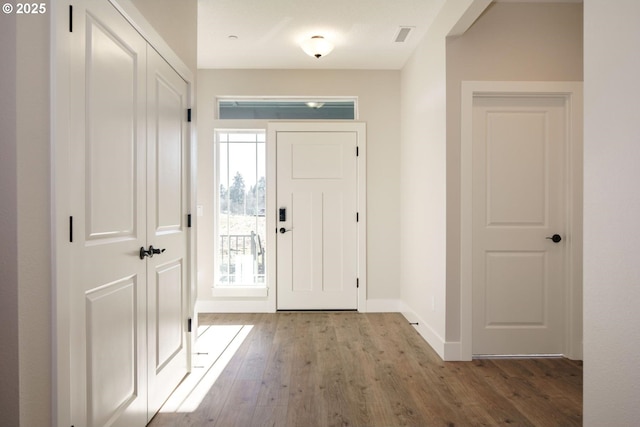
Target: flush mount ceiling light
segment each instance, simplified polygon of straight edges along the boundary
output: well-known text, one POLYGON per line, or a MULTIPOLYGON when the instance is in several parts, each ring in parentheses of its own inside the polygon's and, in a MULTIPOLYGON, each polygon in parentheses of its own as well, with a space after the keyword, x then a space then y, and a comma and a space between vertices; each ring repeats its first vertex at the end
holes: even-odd
POLYGON ((301 43, 301 47, 307 54, 316 58, 319 58, 328 54, 333 50, 333 44, 331 43, 322 36, 317 35, 306 40, 301 43))

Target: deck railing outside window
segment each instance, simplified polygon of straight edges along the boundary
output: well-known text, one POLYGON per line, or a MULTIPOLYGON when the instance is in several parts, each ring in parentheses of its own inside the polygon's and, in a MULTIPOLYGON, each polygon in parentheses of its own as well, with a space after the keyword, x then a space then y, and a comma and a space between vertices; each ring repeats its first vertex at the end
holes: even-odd
POLYGON ((250 235, 224 235, 220 236, 220 258, 222 262, 220 266, 220 281, 227 284, 236 283, 263 283, 265 272, 265 255, 261 237, 252 231, 250 235))

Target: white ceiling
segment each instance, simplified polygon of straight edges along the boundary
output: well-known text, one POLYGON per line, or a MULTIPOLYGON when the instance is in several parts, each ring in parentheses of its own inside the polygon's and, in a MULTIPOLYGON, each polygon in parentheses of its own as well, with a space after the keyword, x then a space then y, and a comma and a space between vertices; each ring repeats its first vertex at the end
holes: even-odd
POLYGON ((443 4, 445 0, 198 0, 198 68, 308 69, 401 69, 443 4), (336 48, 328 55, 319 59, 306 55, 299 46, 301 41, 315 35, 321 35, 333 42, 336 48), (405 43, 395 43, 394 39, 401 25, 415 27, 405 43))

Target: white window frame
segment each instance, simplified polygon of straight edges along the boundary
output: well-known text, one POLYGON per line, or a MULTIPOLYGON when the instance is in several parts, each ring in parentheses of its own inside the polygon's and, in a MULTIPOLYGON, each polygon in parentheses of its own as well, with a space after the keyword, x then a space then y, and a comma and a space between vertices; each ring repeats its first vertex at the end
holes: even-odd
MULTIPOLYGON (((294 96, 284 97, 272 96, 268 97, 250 96, 218 96, 216 99, 216 105, 215 109, 216 119, 220 119, 220 102, 238 101, 249 102, 247 101, 279 102, 317 102, 319 103, 326 102, 349 101, 354 103, 354 121, 359 120, 358 100, 358 96, 323 96, 319 97, 313 96, 294 96)), ((258 120, 234 119, 225 119, 219 121, 242 122, 250 122, 248 121, 263 122, 274 121, 278 119, 258 120)), ((296 119, 284 119, 287 121, 296 121, 296 119)))
MULTIPOLYGON (((215 171, 213 175, 214 195, 214 199, 213 203, 214 209, 213 233, 214 239, 213 245, 214 251, 212 262, 214 262, 212 292, 212 296, 217 297, 246 297, 250 298, 261 297, 267 297, 269 288, 269 275, 268 270, 263 284, 255 285, 231 285, 223 284, 218 282, 219 272, 219 267, 217 261, 217 255, 220 249, 219 236, 219 214, 220 208, 219 203, 220 179, 218 171, 218 167, 220 159, 219 146, 216 134, 219 132, 264 132, 266 139, 267 125, 267 121, 257 120, 215 120, 213 142, 214 146, 212 164, 215 171)), ((269 185, 270 187, 269 177, 267 171, 267 188, 266 186, 267 199, 270 192, 269 185)), ((265 219, 268 227, 270 214, 268 208, 265 212, 265 219)), ((265 171, 267 167, 266 162, 268 155, 268 146, 265 144, 265 171)), ((264 245, 267 249, 270 236, 266 235, 264 245)), ((265 257, 265 262, 268 266, 267 260, 270 254, 268 248, 265 257)))

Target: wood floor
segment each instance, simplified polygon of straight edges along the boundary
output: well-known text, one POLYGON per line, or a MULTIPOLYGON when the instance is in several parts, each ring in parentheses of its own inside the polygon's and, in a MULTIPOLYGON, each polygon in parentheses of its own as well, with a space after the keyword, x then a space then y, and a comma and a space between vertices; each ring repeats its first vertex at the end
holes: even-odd
POLYGON ((181 426, 242 427, 275 426, 315 427, 326 426, 564 426, 582 425, 582 363, 561 359, 480 360, 470 362, 442 362, 402 315, 393 313, 367 314, 345 313, 297 313, 201 315, 200 322, 206 325, 254 325, 246 336, 197 407, 185 412, 171 410, 157 414, 150 427, 181 426))

